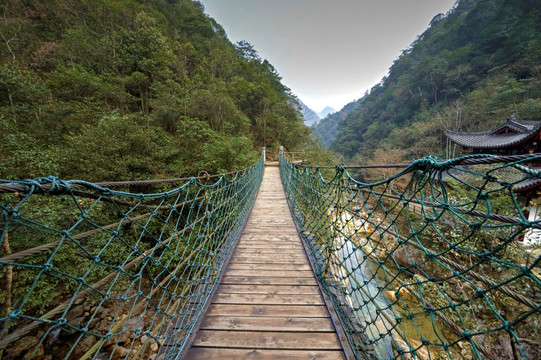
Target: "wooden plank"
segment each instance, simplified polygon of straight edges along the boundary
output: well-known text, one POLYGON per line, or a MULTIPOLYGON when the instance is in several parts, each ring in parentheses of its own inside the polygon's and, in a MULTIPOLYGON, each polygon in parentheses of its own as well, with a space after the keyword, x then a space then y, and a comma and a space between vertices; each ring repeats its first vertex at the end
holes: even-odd
POLYGON ((243 247, 278 247, 291 245, 297 247, 302 246, 298 239, 291 238, 287 238, 276 240, 277 239, 268 240, 268 238, 262 236, 261 238, 257 239, 246 240, 239 242, 238 246, 243 247))
POLYGON ((227 316, 206 316, 201 325, 201 329, 212 330, 235 330, 258 331, 277 331, 300 332, 334 332, 334 328, 329 318, 319 318, 281 317, 249 317, 227 316))
POLYGON ((283 246, 288 247, 302 247, 301 243, 296 239, 282 240, 269 240, 262 238, 258 240, 247 240, 239 242, 238 246, 241 247, 279 247, 283 246))
POLYGON ((228 284, 220 284, 217 290, 218 293, 240 293, 263 294, 297 294, 312 295, 319 294, 319 288, 317 285, 307 286, 275 285, 242 285, 236 284, 232 285, 228 284))
POLYGON ((280 254, 297 256, 304 255, 304 249, 302 248, 295 249, 290 247, 291 248, 280 249, 280 247, 268 246, 263 247, 247 247, 237 248, 234 253, 240 256, 252 256, 261 255, 273 257, 278 253, 280 254))
POLYGON ((279 332, 237 331, 226 331, 200 330, 197 335, 195 340, 193 346, 214 347, 254 348, 277 349, 294 349, 299 348, 303 349, 340 350, 341 346, 335 333, 321 333, 309 332, 305 333, 291 332, 279 332))
POLYGON ((264 257, 252 257, 244 256, 242 257, 235 257, 231 259, 230 264, 235 263, 239 263, 262 264, 292 264, 300 265, 308 263, 306 258, 299 258, 285 259, 264 257))
POLYGON ((250 250, 254 249, 275 250, 290 250, 290 249, 298 251, 302 251, 304 248, 300 243, 294 242, 283 244, 278 244, 271 242, 263 242, 257 243, 253 242, 242 242, 237 245, 236 249, 250 250))
POLYGON ((277 253, 291 255, 304 255, 301 248, 296 249, 286 248, 281 249, 276 247, 252 247, 248 248, 242 247, 238 247, 234 250, 236 254, 270 254, 272 255, 277 253))
POLYGON ((256 251, 265 252, 281 251, 290 253, 295 254, 304 252, 301 245, 293 242, 267 242, 265 243, 245 243, 239 244, 235 250, 239 251, 250 252, 258 252, 256 251))
POLYGON ((273 236, 282 238, 286 236, 298 236, 296 229, 284 229, 279 227, 273 226, 265 226, 259 225, 255 227, 246 228, 243 234, 250 235, 262 235, 273 236))
POLYGON ((267 213, 262 216, 255 216, 250 218, 247 222, 250 225, 254 225, 263 224, 271 226, 284 226, 284 225, 292 227, 294 226, 294 223, 292 219, 287 219, 283 218, 277 214, 276 216, 272 216, 272 215, 267 213))
POLYGON ((261 254, 239 251, 235 251, 232 256, 247 257, 251 257, 255 259, 259 257, 266 258, 276 258, 278 254, 279 255, 278 257, 283 260, 288 259, 306 259, 306 255, 303 253, 285 253, 281 254, 280 252, 264 253, 259 253, 261 254))
POLYGON ((294 226, 285 226, 277 225, 269 223, 256 223, 252 224, 251 223, 249 228, 245 228, 245 233, 259 232, 263 230, 266 231, 270 230, 274 230, 274 234, 279 235, 287 235, 291 234, 293 235, 297 235, 297 232, 294 226))
POLYGON ((283 250, 285 251, 277 250, 246 250, 240 249, 242 250, 235 250, 232 256, 245 256, 262 257, 275 258, 278 254, 280 257, 295 258, 305 258, 305 254, 303 252, 292 250, 283 250))
POLYGON ((246 233, 246 229, 242 234, 242 241, 258 241, 281 242, 279 241, 291 242, 292 240, 297 241, 301 241, 297 238, 298 234, 294 235, 287 236, 278 234, 270 234, 267 232, 260 232, 256 234, 252 234, 246 233))
POLYGON ((235 349, 213 348, 194 347, 190 351, 186 359, 195 360, 206 360, 210 359, 223 360, 236 360, 243 359, 250 360, 254 359, 261 360, 277 360, 275 359, 286 360, 345 360, 344 354, 340 351, 292 350, 280 350, 258 349, 235 349))
POLYGON ((223 277, 222 284, 245 284, 268 285, 317 285, 315 278, 311 278, 279 277, 272 277, 250 276, 228 276, 227 274, 223 277))
POLYGON ((253 253, 239 252, 235 252, 233 256, 241 258, 252 258, 256 263, 256 260, 260 262, 263 260, 270 260, 275 261, 280 260, 280 262, 291 263, 289 262, 298 260, 304 262, 302 263, 307 263, 307 258, 305 254, 293 254, 283 253, 282 255, 279 251, 272 253, 259 253, 261 254, 253 253))
POLYGON ((250 304, 254 305, 263 304, 287 305, 291 304, 298 305, 324 305, 323 299, 319 296, 312 296, 304 294, 245 294, 217 293, 213 300, 213 304, 250 304))
POLYGON ((296 271, 307 270, 311 270, 309 264, 287 264, 281 263, 277 264, 273 264, 241 263, 233 263, 228 266, 228 269, 232 269, 241 270, 241 269, 248 270, 289 270, 296 271))
POLYGON ((294 257, 285 255, 283 256, 260 255, 256 256, 250 256, 246 254, 242 254, 234 258, 234 262, 238 264, 238 262, 259 264, 264 263, 290 264, 300 265, 307 263, 307 257, 294 257))
POLYGON ((246 227, 243 233, 250 237, 246 239, 249 240, 253 239, 252 237, 258 238, 265 237, 269 239, 276 239, 278 240, 286 238, 294 239, 296 236, 298 240, 298 234, 295 228, 287 226, 280 225, 275 227, 269 226, 264 229, 260 229, 250 228, 246 227), (290 229, 286 231, 282 230, 286 228, 290 229))
POLYGON ((255 272, 253 270, 239 269, 228 269, 225 274, 227 276, 237 276, 270 277, 282 277, 305 278, 313 278, 313 274, 311 270, 298 270, 300 271, 292 270, 271 270, 261 269, 255 272))
POLYGON ((207 316, 257 316, 264 317, 268 316, 275 317, 329 317, 326 307, 318 305, 247 305, 225 304, 212 304, 207 312, 207 316))

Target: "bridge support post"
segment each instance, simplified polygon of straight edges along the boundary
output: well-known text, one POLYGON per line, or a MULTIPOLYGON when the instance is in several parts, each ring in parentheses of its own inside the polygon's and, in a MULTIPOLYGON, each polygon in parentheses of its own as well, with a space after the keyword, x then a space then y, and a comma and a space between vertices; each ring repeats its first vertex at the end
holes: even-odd
POLYGON ((279 148, 279 156, 282 157, 283 155, 284 148, 285 147, 281 146, 279 148))
POLYGON ((266 160, 266 147, 262 147, 262 156, 265 163, 266 160))

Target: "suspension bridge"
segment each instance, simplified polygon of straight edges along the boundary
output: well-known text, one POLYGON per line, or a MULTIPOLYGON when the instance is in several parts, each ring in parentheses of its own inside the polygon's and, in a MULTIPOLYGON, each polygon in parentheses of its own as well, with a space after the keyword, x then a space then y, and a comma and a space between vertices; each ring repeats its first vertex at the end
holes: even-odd
POLYGON ((234 173, 177 179, 98 183, 50 178, 0 182, 0 196, 2 249, 0 260, 0 359, 332 359, 536 359, 541 357, 541 241, 541 222, 526 213, 527 205, 517 189, 531 188, 540 182, 540 173, 529 165, 540 161, 541 155, 499 157, 478 155, 438 162, 431 157, 398 166, 396 175, 372 182, 361 182, 355 178, 370 178, 371 166, 312 167, 294 163, 281 153, 280 163, 265 163, 263 155, 255 165, 234 173))

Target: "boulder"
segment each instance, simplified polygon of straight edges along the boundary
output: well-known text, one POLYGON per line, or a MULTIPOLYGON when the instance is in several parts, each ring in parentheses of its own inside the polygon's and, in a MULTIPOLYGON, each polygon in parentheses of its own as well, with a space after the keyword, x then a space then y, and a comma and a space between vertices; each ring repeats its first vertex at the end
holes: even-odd
POLYGON ((69 310, 66 317, 67 321, 71 323, 71 320, 78 318, 82 316, 84 312, 84 307, 83 305, 79 305, 69 310))
POLYGON ((15 343, 15 345, 8 350, 9 354, 13 356, 11 357, 17 358, 21 358, 23 353, 24 352, 28 350, 33 349, 39 342, 39 338, 32 336, 26 336, 21 339, 15 343))
POLYGON ((130 340, 130 336, 129 332, 126 331, 126 332, 114 335, 106 342, 105 346, 107 346, 117 344, 122 344, 126 343, 130 340))
POLYGON ((44 357, 45 353, 45 349, 43 344, 41 344, 36 347, 32 349, 30 349, 24 357, 25 360, 36 360, 41 359, 44 357))
POLYGON ((92 335, 87 335, 84 339, 79 342, 74 350, 73 355, 74 358, 79 358, 82 356, 92 348, 97 341, 96 337, 92 335))
POLYGON ((115 359, 124 358, 128 355, 129 351, 129 350, 121 346, 115 346, 111 348, 111 354, 110 352, 111 359, 115 359))

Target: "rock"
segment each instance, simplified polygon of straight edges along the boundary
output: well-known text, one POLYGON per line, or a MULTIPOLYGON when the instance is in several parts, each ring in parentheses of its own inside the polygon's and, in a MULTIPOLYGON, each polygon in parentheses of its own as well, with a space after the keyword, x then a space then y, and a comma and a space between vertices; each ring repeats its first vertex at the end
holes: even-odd
POLYGON ((32 349, 39 343, 39 338, 31 336, 28 336, 24 337, 20 340, 16 342, 14 346, 8 350, 9 354, 13 356, 15 358, 20 358, 23 352, 27 350, 32 349))
POLYGON ((90 309, 90 314, 93 314, 97 312, 97 316, 98 315, 102 312, 103 312, 104 308, 100 306, 100 307, 95 306, 90 309))
POLYGON ((73 354, 73 358, 79 358, 82 356, 92 348, 97 341, 96 337, 92 335, 87 335, 84 339, 79 342, 74 350, 73 354))
POLYGON ((45 345, 41 344, 40 345, 33 349, 30 349, 24 357, 25 360, 43 359, 41 358, 43 358, 45 354, 44 346, 45 345))
POLYGON ((392 254, 392 256, 398 264, 404 267, 411 267, 413 264, 411 257, 411 256, 404 248, 400 247, 395 250, 392 254))
POLYGON ((77 298, 74 302, 75 305, 79 305, 83 303, 86 299, 84 296, 82 297, 77 298))
POLYGON ((79 329, 83 327, 82 325, 84 322, 84 318, 82 317, 78 317, 80 318, 76 318, 70 321, 69 320, 70 325, 75 326, 73 327, 79 328, 79 329))
POLYGON ((96 327, 96 331, 101 332, 99 333, 104 333, 104 334, 108 332, 109 331, 110 323, 106 320, 101 320, 97 326, 96 327))
POLYGON ((96 317, 92 319, 89 325, 89 329, 94 329, 99 321, 100 319, 97 317, 96 317))
POLYGON ((111 355, 111 359, 114 359, 123 358, 127 356, 129 352, 129 350, 121 346, 114 346, 112 349, 111 355))
POLYGON ((107 308, 110 308, 114 306, 115 305, 115 301, 111 300, 108 300, 106 301, 101 305, 107 308))
POLYGON ((71 323, 71 320, 78 318, 82 316, 84 312, 84 307, 83 305, 79 305, 69 310, 66 317, 67 321, 71 323))
POLYGON ((137 316, 139 317, 134 317, 127 321, 126 325, 129 330, 130 331, 134 333, 136 330, 141 329, 143 328, 144 324, 144 318, 141 316, 137 316))
POLYGON ((62 330, 60 329, 62 328, 56 328, 50 332, 45 343, 47 347, 54 344, 57 345, 58 340, 62 330))
POLYGON ((405 288, 400 288, 399 290, 395 291, 383 291, 384 295, 385 296, 393 303, 397 301, 397 298, 401 298, 403 300, 410 301, 414 301, 418 299, 409 291, 405 288))
POLYGON ((396 302, 396 295, 394 291, 383 291, 384 296, 387 297, 388 300, 393 303, 396 302))
POLYGON ((154 342, 151 347, 151 353, 157 353, 159 349, 159 347, 158 343, 154 342))
POLYGON ((128 331, 120 334, 112 336, 106 343, 105 346, 113 345, 116 344, 120 343, 121 344, 127 343, 130 339, 128 331))

